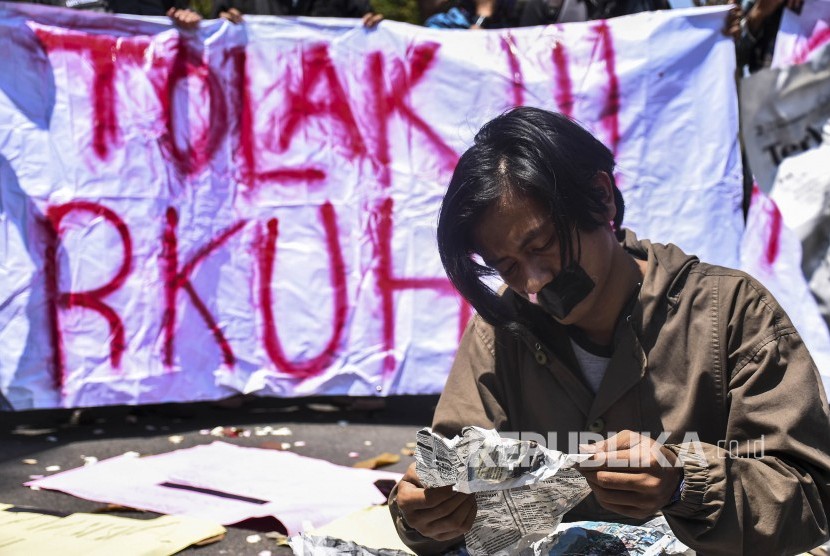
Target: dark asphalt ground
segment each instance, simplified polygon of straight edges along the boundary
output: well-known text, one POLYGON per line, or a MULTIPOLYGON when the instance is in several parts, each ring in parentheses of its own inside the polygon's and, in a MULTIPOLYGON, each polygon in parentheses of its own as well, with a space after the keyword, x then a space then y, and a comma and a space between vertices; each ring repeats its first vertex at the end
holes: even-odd
MULTIPOLYGON (((367 459, 383 452, 400 453, 408 442, 414 442, 416 430, 430 423, 438 396, 405 396, 385 398, 303 398, 299 399, 239 398, 217 403, 172 404, 132 407, 120 406, 72 410, 48 410, 0 413, 0 502, 66 514, 101 510, 106 505, 51 491, 34 491, 22 485, 33 475, 48 475, 44 468, 57 465, 62 471, 84 465, 83 456, 93 456, 101 460, 131 451, 146 455, 158 454, 220 440, 247 447, 262 447, 263 442, 305 442, 304 446, 290 448, 296 453, 350 466, 360 459, 367 459), (217 438, 199 432, 219 426, 251 431, 251 436, 217 438), (254 428, 266 425, 291 428, 292 436, 254 436, 254 428), (173 434, 184 438, 178 445, 169 441, 173 434), (37 459, 37 464, 24 464, 23 459, 37 459), (350 452, 359 452, 360 458, 349 457, 350 452)), ((287 547, 278 547, 275 541, 262 534, 274 525, 267 522, 228 527, 224 540, 207 546, 190 548, 183 553, 202 555, 257 555, 269 549, 274 556, 292 553, 287 547), (247 542, 246 537, 258 532, 263 540, 254 544, 247 542)), ((115 511, 111 515, 135 518, 151 518, 160 515, 151 512, 115 511)), ((383 469, 403 472, 414 458, 401 454, 401 462, 383 469)), ((228 469, 228 473, 244 473, 245 469, 228 469)))

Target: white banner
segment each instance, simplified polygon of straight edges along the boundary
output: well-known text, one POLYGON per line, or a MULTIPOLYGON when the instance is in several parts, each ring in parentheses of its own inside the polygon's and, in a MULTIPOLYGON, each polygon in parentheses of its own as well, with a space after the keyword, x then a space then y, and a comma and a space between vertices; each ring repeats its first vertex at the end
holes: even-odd
POLYGON ((785 219, 775 202, 760 190, 756 184, 753 190, 742 247, 742 259, 740 268, 753 276, 765 285, 788 314, 810 352, 818 368, 826 393, 830 394, 830 334, 801 270, 802 252, 799 236, 784 225, 785 219))
POLYGON ((643 237, 676 244, 710 262, 738 267, 743 229, 733 45, 722 33, 724 7, 641 14, 604 22, 485 32, 440 31, 387 22, 368 32, 355 21, 247 17, 244 26, 211 20, 194 33, 181 33, 160 18, 130 18, 0 2, 0 388, 15 408, 147 403, 221 398, 239 391, 281 396, 320 394, 379 395, 440 392, 468 312, 445 279, 433 240, 438 206, 457 158, 483 123, 513 105, 526 104, 563 111, 582 121, 617 154, 619 183, 628 203, 626 224, 643 237))

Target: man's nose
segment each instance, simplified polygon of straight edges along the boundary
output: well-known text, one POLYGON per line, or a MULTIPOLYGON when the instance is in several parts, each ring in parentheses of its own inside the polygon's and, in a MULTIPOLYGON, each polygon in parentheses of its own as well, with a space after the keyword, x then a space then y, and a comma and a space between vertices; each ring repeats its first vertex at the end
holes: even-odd
POLYGON ((536 294, 553 279, 553 273, 549 270, 539 267, 534 268, 532 267, 527 270, 525 280, 525 293, 529 295, 534 295, 536 294))

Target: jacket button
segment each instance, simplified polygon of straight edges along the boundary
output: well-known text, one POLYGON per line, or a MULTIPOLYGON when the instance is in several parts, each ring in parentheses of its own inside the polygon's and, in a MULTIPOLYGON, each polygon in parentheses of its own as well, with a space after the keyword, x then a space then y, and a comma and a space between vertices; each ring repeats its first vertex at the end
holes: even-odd
POLYGON ((598 418, 588 425, 588 430, 593 433, 598 433, 602 432, 605 426, 604 420, 602 418, 598 418))
POLYGON ((540 365, 544 365, 547 363, 548 359, 546 355, 543 351, 536 351, 535 356, 536 362, 540 365))

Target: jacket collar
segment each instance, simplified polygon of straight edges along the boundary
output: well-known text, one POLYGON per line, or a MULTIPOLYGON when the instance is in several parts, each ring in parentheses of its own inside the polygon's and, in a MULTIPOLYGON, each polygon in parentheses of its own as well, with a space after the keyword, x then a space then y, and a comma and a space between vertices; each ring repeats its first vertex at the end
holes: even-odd
MULTIPOLYGON (((639 293, 638 302, 629 312, 630 320, 636 335, 641 338, 647 350, 652 346, 663 320, 657 317, 657 312, 673 308, 679 300, 680 293, 691 269, 700 261, 697 257, 688 255, 678 247, 672 244, 665 245, 644 240, 639 240, 632 231, 623 228, 619 238, 624 249, 637 258, 648 262, 639 293)), ((620 319, 629 317, 621 313, 620 319)))
POLYGON ((614 339, 614 351, 605 374, 588 412, 586 423, 590 423, 601 416, 644 377, 647 366, 647 357, 634 327, 635 317, 642 309, 638 292, 623 311, 617 323, 614 339))

